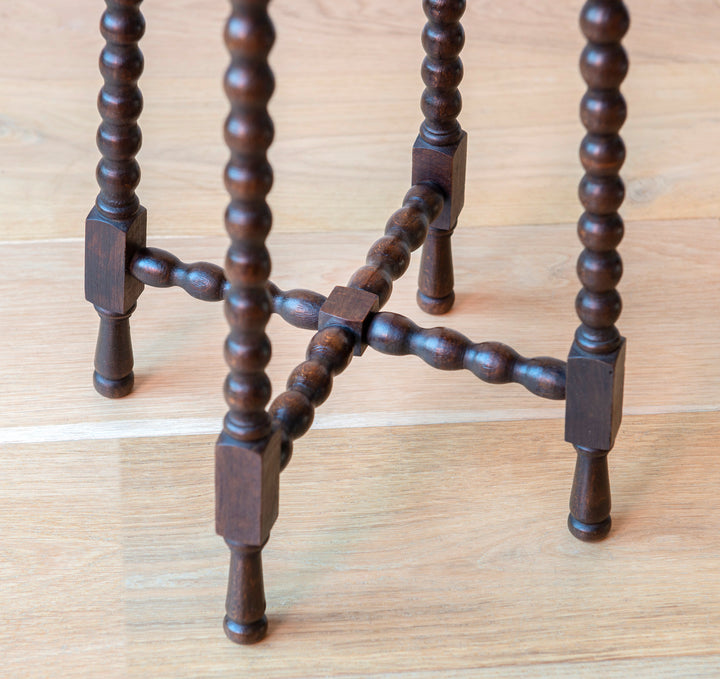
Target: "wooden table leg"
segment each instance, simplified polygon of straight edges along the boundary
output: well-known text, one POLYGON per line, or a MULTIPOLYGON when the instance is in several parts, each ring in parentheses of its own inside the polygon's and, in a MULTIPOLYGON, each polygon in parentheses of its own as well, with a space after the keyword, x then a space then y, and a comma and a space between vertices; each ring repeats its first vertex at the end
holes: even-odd
POLYGON ((607 460, 621 421, 622 409, 625 344, 615 325, 621 311, 621 299, 615 288, 622 276, 622 263, 616 248, 622 239, 624 226, 618 210, 624 199, 624 185, 618 174, 625 158, 625 146, 618 133, 626 118, 626 105, 619 88, 628 71, 628 58, 620 42, 629 27, 629 16, 622 0, 588 0, 581 12, 581 27, 588 42, 581 56, 581 71, 588 87, 581 106, 581 118, 588 132, 581 145, 580 156, 586 173, 580 184, 579 195, 585 210, 579 221, 578 234, 585 248, 579 257, 577 269, 582 288, 576 300, 576 309, 581 322, 568 358, 566 405, 566 440, 574 444, 578 454, 570 503, 569 527, 574 536, 584 540, 602 539, 610 531, 610 489, 607 460))
POLYGON ((444 328, 422 329, 403 316, 379 311, 390 298, 394 281, 408 269, 411 252, 424 244, 418 295, 420 306, 431 314, 449 311, 454 299, 450 240, 464 202, 467 137, 458 122, 464 34, 460 23, 466 0, 422 0, 428 21, 423 32, 424 121, 413 149, 413 186, 347 287, 337 286, 328 297, 306 290, 283 292, 269 282, 270 257, 265 243, 273 220, 266 200, 274 177, 266 154, 273 140, 273 125, 267 110, 275 82, 267 60, 276 35, 268 13, 269 0, 233 0, 224 38, 232 60, 223 81, 231 107, 224 131, 230 154, 224 177, 230 200, 224 220, 231 241, 224 268, 202 262, 189 264, 158 248, 146 248, 146 213, 135 193, 141 174, 135 158, 142 142, 138 122, 143 100, 137 85, 144 63, 138 44, 145 30, 139 0, 108 0, 101 26, 106 43, 99 62, 104 81, 98 104, 102 119, 97 140, 102 156, 97 173, 100 192, 86 223, 86 295, 102 317, 95 362, 95 387, 107 397, 123 396, 133 388, 133 362, 129 320, 144 284, 160 287, 179 286, 198 299, 223 302, 230 329, 224 352, 230 371, 223 388, 229 410, 215 448, 216 528, 231 550, 224 628, 230 640, 246 644, 258 642, 267 632, 261 553, 279 513, 279 474, 291 457, 293 441, 310 429, 315 409, 330 395, 334 377, 368 346, 391 355, 414 354, 439 370, 469 370, 488 383, 518 382, 542 398, 566 399, 566 438, 578 450, 568 524, 573 535, 585 540, 601 539, 610 529, 610 489, 607 463, 621 420, 625 342, 615 326, 622 306, 616 288, 623 269, 616 249, 624 233, 619 211, 625 192, 619 173, 626 154, 619 132, 627 114, 619 89, 629 66, 621 42, 630 22, 623 0, 587 0, 581 14, 581 25, 588 42, 581 59, 581 70, 588 87, 581 109, 587 133, 580 148, 585 174, 578 193, 585 209, 577 229, 584 248, 576 267, 582 287, 576 305, 580 323, 567 362, 544 357, 527 359, 498 341, 474 343, 460 333, 444 328), (296 326, 319 329, 308 347, 307 360, 292 372, 286 389, 267 410, 272 388, 265 370, 272 354, 266 327, 273 310, 296 326))
POLYGON ((457 119, 462 107, 462 100, 458 88, 463 76, 463 66, 459 55, 464 44, 464 33, 460 20, 465 10, 465 0, 423 0, 423 7, 428 20, 423 30, 422 41, 426 54, 422 67, 422 76, 426 87, 420 104, 425 118, 414 146, 412 180, 413 185, 426 181, 432 181, 442 189, 446 198, 442 212, 431 225, 423 248, 418 286, 417 301, 421 309, 432 314, 443 314, 450 310, 455 300, 451 238, 464 203, 467 138, 457 119))
POLYGON ((98 109, 103 119, 96 138, 102 157, 96 170, 100 192, 86 222, 85 283, 86 298, 95 305, 101 319, 95 361, 94 385, 98 392, 107 397, 121 397, 129 393, 133 386, 133 359, 129 325, 129 319, 144 285, 128 273, 128 263, 137 250, 146 244, 146 212, 135 193, 140 177, 140 169, 135 157, 141 147, 141 134, 137 121, 144 105, 137 83, 143 69, 143 57, 138 45, 146 27, 139 9, 142 0, 129 0, 122 2, 107 0, 101 23, 101 32, 107 43, 100 56, 100 69, 104 82, 98 98, 98 109))
POLYGON ((225 27, 225 42, 232 58, 223 83, 232 108, 225 124, 225 139, 231 153, 225 172, 225 184, 231 199, 225 215, 225 224, 231 243, 226 259, 225 272, 230 287, 225 299, 225 311, 231 330, 225 344, 225 355, 230 371, 225 383, 224 393, 229 408, 216 449, 216 531, 226 539, 232 551, 232 559, 224 627, 229 639, 239 643, 254 643, 264 636, 266 629, 261 553, 277 516, 281 436, 266 408, 271 394, 270 382, 265 370, 271 355, 270 341, 265 332, 273 307, 268 288, 270 257, 265 244, 272 220, 266 197, 272 185, 273 173, 266 156, 273 137, 273 126, 267 108, 275 84, 268 62, 268 55, 274 42, 274 29, 267 12, 268 0, 233 0, 231 14, 225 27))

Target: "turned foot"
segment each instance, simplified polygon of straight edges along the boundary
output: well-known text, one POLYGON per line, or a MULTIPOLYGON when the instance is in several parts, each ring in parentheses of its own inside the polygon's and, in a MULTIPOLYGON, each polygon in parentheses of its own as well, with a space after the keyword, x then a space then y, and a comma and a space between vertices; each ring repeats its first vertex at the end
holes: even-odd
POLYGON ((442 315, 450 311, 455 302, 455 294, 453 292, 446 296, 441 298, 435 298, 424 295, 419 289, 416 296, 416 301, 420 309, 425 312, 432 315, 442 315))
POLYGON ((246 645, 256 643, 265 637, 268 625, 265 613, 266 604, 265 599, 261 557, 262 547, 248 547, 226 540, 231 552, 231 558, 226 605, 227 614, 223 622, 223 628, 228 638, 235 643, 246 645))
POLYGON ((577 459, 570 501, 570 513, 568 519, 568 528, 575 537, 584 541, 599 541, 607 536, 611 527, 611 498, 607 456, 608 452, 575 446, 577 453, 577 459))
POLYGON ((133 358, 130 330, 129 319, 135 307, 125 314, 112 314, 96 306, 100 319, 100 325, 95 356, 93 379, 93 383, 98 393, 108 398, 118 398, 126 396, 132 391, 134 383, 133 358))
POLYGON ((236 644, 249 645, 259 642, 266 636, 267 630, 267 619, 265 615, 255 622, 247 624, 240 624, 231 619, 226 615, 223 622, 223 628, 227 637, 236 644))
POLYGON ((588 542, 595 542, 604 539, 610 532, 612 521, 610 516, 600 523, 592 524, 587 524, 577 519, 570 513, 568 516, 568 528, 572 535, 578 539, 588 542))
POLYGON ((431 228, 423 248, 421 265, 418 283, 417 303, 420 308, 427 313, 437 315, 446 313, 452 308, 455 299, 453 266, 451 242, 452 230, 444 231, 431 228))

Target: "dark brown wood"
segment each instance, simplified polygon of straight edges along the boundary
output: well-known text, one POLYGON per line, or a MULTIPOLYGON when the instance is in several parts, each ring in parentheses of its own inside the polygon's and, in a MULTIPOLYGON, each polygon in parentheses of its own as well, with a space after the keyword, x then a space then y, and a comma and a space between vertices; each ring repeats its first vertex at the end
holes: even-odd
POLYGON ((452 307, 455 301, 454 284, 454 272, 451 237, 455 229, 445 230, 430 228, 423 252, 418 281, 418 288, 416 299, 418 306, 427 313, 434 315, 441 315, 447 313, 452 307))
POLYGON ((219 301, 223 300, 230 288, 223 270, 220 266, 206 262, 184 263, 171 253, 154 247, 145 247, 136 251, 129 265, 129 271, 134 278, 146 285, 154 287, 180 287, 194 298, 205 301, 219 301))
POLYGON ((423 8, 428 20, 422 33, 422 41, 426 54, 422 67, 422 77, 426 87, 421 100, 421 107, 425 118, 413 150, 412 184, 427 181, 432 182, 442 190, 446 199, 441 213, 433 222, 423 250, 418 286, 417 302, 421 309, 432 314, 443 314, 450 310, 454 302, 454 289, 452 254, 450 238, 464 204, 467 148, 467 135, 461 128, 457 119, 462 107, 462 100, 458 88, 463 77, 463 64, 459 56, 464 44, 464 32, 460 21, 465 10, 465 0, 423 0, 423 8))
POLYGON ((610 490, 607 460, 621 421, 625 344, 615 325, 622 307, 616 288, 623 271, 617 248, 625 230, 618 210, 625 195, 619 172, 626 154, 619 132, 627 113, 619 88, 628 69, 627 57, 620 43, 630 23, 622 0, 587 0, 580 21, 588 43, 581 59, 581 72, 588 86, 580 112, 587 132, 579 153, 586 172, 578 191, 585 210, 577 227, 584 249, 576 266, 582 287, 576 305, 580 323, 567 362, 547 357, 524 358, 509 346, 496 342, 475 343, 457 331, 444 328, 423 329, 404 316, 380 311, 390 298, 394 282, 407 271, 412 252, 424 244, 418 295, 420 306, 431 313, 445 313, 454 303, 451 237, 464 203, 467 136, 460 126, 463 30, 460 24, 466 0, 422 0, 425 13, 422 111, 425 117, 413 150, 413 185, 346 287, 337 286, 328 297, 303 289, 283 291, 269 281, 270 257, 265 243, 273 221, 266 199, 274 179, 267 155, 274 133, 267 107, 275 85, 267 60, 275 38, 266 0, 234 0, 224 35, 231 60, 224 82, 231 109, 223 129, 230 156, 223 178, 230 197, 224 220, 231 241, 223 268, 206 262, 184 263, 171 253, 146 246, 146 213, 135 193, 141 172, 135 159, 142 140, 137 122, 143 104, 137 84, 144 63, 137 43, 145 30, 138 0, 109 0, 100 26, 107 43, 99 62, 104 81, 98 104, 102 119, 97 139, 102 156, 97 173, 100 192, 86 225, 86 296, 96 307, 101 319, 95 362, 95 388, 108 397, 124 396, 133 388, 133 360, 129 320, 143 286, 180 287, 197 299, 223 302, 230 329, 224 348, 229 371, 224 390, 228 411, 215 450, 216 528, 231 551, 224 629, 229 639, 243 644, 259 642, 267 632, 261 553, 279 513, 279 475, 291 459, 294 442, 309 430, 316 410, 331 394, 334 380, 368 345, 385 354, 417 356, 437 370, 468 370, 489 384, 518 383, 542 398, 567 399, 566 438, 576 447, 577 459, 568 523, 573 534, 584 540, 602 539, 610 529, 610 490), (317 330, 307 349, 306 358, 289 376, 286 390, 267 407, 272 392, 266 370, 272 350, 265 328, 273 311, 297 327, 317 330))
POLYGON ((389 299, 392 292, 393 282, 404 274, 410 263, 410 254, 423 244, 428 232, 429 225, 443 209, 444 200, 443 195, 437 186, 429 182, 420 182, 413 185, 404 198, 402 207, 391 216, 386 225, 385 234, 372 245, 366 257, 366 265, 357 270, 348 282, 348 287, 364 290, 377 296, 379 307, 383 307, 389 299))
POLYGON ((226 540, 231 553, 226 602, 226 613, 223 623, 224 631, 229 639, 240 644, 253 644, 263 639, 267 632, 268 622, 265 615, 266 603, 264 593, 262 562, 262 546, 252 547, 226 540))
POLYGON ((463 77, 463 65, 459 56, 464 45, 465 35, 460 21, 465 11, 466 0, 422 0, 423 10, 428 20, 422 32, 422 44, 426 54, 422 67, 422 77, 426 87, 422 95, 421 106, 425 119, 420 128, 420 137, 429 144, 436 147, 450 146, 458 143, 463 133, 457 119, 462 107, 462 100, 458 88, 463 77))
POLYGON ((285 392, 278 396, 271 405, 270 412, 282 431, 281 470, 286 467, 292 455, 294 441, 308 431, 313 421, 315 409, 328 398, 332 389, 333 378, 345 370, 353 356, 357 338, 352 331, 344 327, 336 325, 329 325, 317 332, 311 340, 306 353, 306 360, 293 371, 288 379, 285 392))
POLYGON ((280 459, 280 432, 276 430, 272 435, 251 444, 238 445, 236 440, 224 433, 218 439, 215 450, 216 528, 218 533, 228 540, 251 546, 265 545, 278 514, 280 459))
POLYGON ((320 330, 332 326, 339 326, 351 332, 354 339, 354 355, 362 355, 367 345, 364 340, 364 336, 370 316, 379 309, 379 301, 377 295, 361 289, 336 286, 320 309, 318 326, 320 330))
MULTIPOLYGON (((442 191, 431 182, 419 182, 411 187, 403 199, 402 207, 392 214, 385 227, 385 236, 405 243, 412 253, 419 248, 425 240, 429 226, 438 216, 444 207, 444 199, 442 191)), ((377 246, 373 245, 368 254, 368 264, 380 253, 374 252, 377 246)), ((388 266, 377 261, 376 266, 388 266)), ((396 277, 405 273, 403 269, 396 277)), ((392 270, 396 264, 392 264, 389 269, 392 270)))
POLYGON ((586 173, 579 186, 579 196, 585 210, 578 223, 579 238, 585 247, 578 260, 577 271, 582 287, 576 301, 576 309, 581 322, 568 358, 565 438, 576 447, 577 457, 568 524, 572 534, 583 540, 603 539, 610 531, 610 487, 606 456, 613 446, 621 422, 625 348, 625 342, 615 325, 621 311, 621 300, 616 288, 622 274, 622 263, 616 249, 623 235, 623 221, 617 212, 624 199, 624 186, 619 173, 625 159, 625 148, 619 132, 626 117, 626 104, 619 89, 628 69, 628 57, 620 43, 629 27, 629 15, 622 0, 588 0, 582 9, 580 19, 581 28, 588 41, 580 60, 580 71, 589 88, 581 103, 581 120, 588 131, 580 147, 580 157, 586 173))
POLYGON ((625 343, 623 340, 616 350, 607 354, 593 354, 583 350, 574 343, 568 358, 567 369, 568 375, 565 437, 569 442, 579 446, 608 451, 612 449, 622 419, 623 389, 625 353, 625 343))
POLYGON ((133 367, 134 363, 130 330, 129 319, 134 307, 124 314, 115 314, 96 307, 100 317, 100 324, 94 362, 93 384, 97 392, 108 398, 118 398, 131 393, 134 383, 133 367))
POLYGON ((464 205, 467 152, 467 134, 463 131, 457 143, 444 146, 432 146, 420 135, 414 144, 413 151, 412 183, 429 182, 440 188, 445 199, 442 211, 432 223, 431 229, 446 232, 454 230, 464 205))
POLYGON ((145 30, 144 19, 139 9, 142 0, 106 1, 106 9, 101 20, 101 32, 107 43, 101 52, 99 64, 104 83, 98 98, 98 109, 102 117, 97 136, 97 145, 102 155, 96 174, 100 190, 94 206, 86 220, 85 255, 85 298, 95 305, 101 319, 95 361, 94 386, 101 395, 113 398, 124 396, 132 390, 133 382, 129 319, 144 286, 127 272, 128 264, 137 249, 144 246, 146 235, 146 213, 135 192, 140 178, 140 170, 135 157, 141 147, 141 134, 137 121, 144 105, 137 83, 143 69, 143 59, 138 43, 145 30))
POLYGON ((577 459, 570 500, 570 512, 568 516, 568 528, 575 537, 584 541, 596 541, 605 538, 609 533, 612 523, 610 514, 611 508, 610 484, 607 459, 608 451, 576 446, 577 459))
POLYGON ((365 339, 372 348, 385 354, 398 355, 412 354, 419 357, 429 365, 440 370, 469 370, 483 381, 494 384, 514 382, 520 384, 534 394, 549 399, 561 400, 565 398, 565 363, 557 359, 545 357, 526 359, 506 345, 495 342, 474 343, 462 334, 445 328, 422 329, 405 317, 394 313, 380 312, 371 318, 365 339))
POLYGON ((231 240, 225 263, 226 277, 231 287, 225 302, 225 311, 231 329, 226 344, 226 359, 231 370, 225 385, 225 394, 229 409, 225 422, 224 432, 239 442, 254 442, 270 435, 271 419, 266 410, 270 394, 270 385, 265 369, 270 358, 270 342, 265 332, 272 310, 272 301, 267 289, 270 259, 265 240, 271 228, 271 214, 266 199, 272 185, 273 173, 267 158, 267 150, 273 139, 273 126, 266 108, 274 88, 274 80, 267 61, 269 52, 274 42, 274 29, 267 13, 267 1, 234 0, 225 31, 225 41, 231 56, 231 63, 225 75, 225 90, 232 107, 225 124, 225 139, 231 153, 225 172, 225 184, 231 198, 225 217, 225 225, 231 240))
MULTIPOLYGON (((205 301, 222 301, 228 294, 231 287, 225 276, 224 270, 220 266, 206 262, 184 263, 171 253, 155 247, 143 247, 136 251, 129 264, 129 273, 142 284, 158 288, 180 287, 193 297, 205 301)), ((327 299, 322 295, 309 290, 299 289, 283 291, 269 281, 267 287, 272 300, 273 311, 294 326, 306 329, 318 329, 318 312, 327 299)))
POLYGON ((309 290, 299 289, 283 291, 270 282, 268 288, 273 300, 273 311, 279 315, 287 322, 299 328, 317 330, 320 309, 326 300, 325 296, 309 290))
POLYGON ((105 215, 95 206, 86 218, 85 259, 85 291, 86 299, 107 312, 115 314, 124 314, 134 307, 143 289, 143 283, 128 272, 129 263, 144 243, 146 238, 146 210, 141 208, 128 220, 118 220, 105 215))
POLYGON ((273 173, 267 158, 267 151, 273 139, 273 126, 266 108, 274 89, 274 79, 267 61, 275 38, 274 29, 267 12, 268 0, 233 0, 231 14, 225 26, 225 42, 232 58, 223 80, 231 108, 225 124, 225 139, 231 154, 225 170, 225 184, 231 199, 225 215, 225 226, 231 241, 225 263, 226 277, 230 287, 225 300, 225 312, 231 330, 225 345, 225 355, 230 371, 223 390, 229 409, 216 448, 216 528, 218 533, 231 542, 232 559, 224 628, 229 638, 235 642, 250 643, 260 640, 266 629, 260 550, 267 540, 277 514, 280 461, 280 433, 272 430, 272 420, 266 409, 271 393, 270 381, 265 371, 271 355, 270 341, 265 332, 272 310, 272 301, 267 287, 270 268, 270 258, 265 243, 272 221, 266 197, 272 185, 273 173))

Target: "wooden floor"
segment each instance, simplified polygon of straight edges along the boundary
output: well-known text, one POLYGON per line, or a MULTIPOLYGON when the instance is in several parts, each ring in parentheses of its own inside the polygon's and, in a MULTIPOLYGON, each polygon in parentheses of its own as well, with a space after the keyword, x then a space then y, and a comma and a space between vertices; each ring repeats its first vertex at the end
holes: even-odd
MULTIPOLYGON (((221 629, 228 552, 213 528, 213 443, 225 409, 220 390, 226 370, 220 349, 227 330, 220 305, 193 301, 178 290, 145 290, 133 319, 137 389, 117 403, 104 400, 92 390, 91 373, 97 318, 82 291, 82 223, 98 189, 94 183, 99 1, 14 4, 0 42, 0 413, 0 676, 5 677, 567 677, 719 677, 720 673, 720 240, 720 49, 720 5, 712 0, 630 0, 634 23, 627 41, 633 67, 624 89, 632 112, 624 131, 627 147, 622 331, 629 340, 624 424, 611 457, 614 529, 606 541, 590 546, 574 540, 564 527, 575 453, 563 440, 562 404, 540 401, 515 385, 490 387, 465 374, 434 372, 417 359, 367 353, 342 375, 282 478, 280 516, 264 554, 270 635, 257 647, 239 648, 226 641, 221 629)), ((421 325, 447 324, 478 340, 506 341, 524 355, 566 355, 577 320, 574 316, 579 125, 576 111, 584 88, 575 68, 582 43, 575 20, 581 2, 468 2, 463 124, 471 136, 467 205, 455 238, 457 307, 440 322, 415 309, 416 260, 386 308, 409 315, 421 325)), ((326 294, 352 274, 409 186, 409 150, 419 124, 421 1, 272 0, 279 39, 272 58, 279 84, 271 108, 276 121, 273 253, 275 282, 281 287, 310 287, 326 294)), ((227 59, 220 38, 227 3, 158 0, 147 3, 141 199, 150 211, 149 241, 186 259, 221 262, 224 254, 221 126, 226 108, 219 79, 227 59)), ((277 394, 311 335, 273 320, 272 380, 277 394)))

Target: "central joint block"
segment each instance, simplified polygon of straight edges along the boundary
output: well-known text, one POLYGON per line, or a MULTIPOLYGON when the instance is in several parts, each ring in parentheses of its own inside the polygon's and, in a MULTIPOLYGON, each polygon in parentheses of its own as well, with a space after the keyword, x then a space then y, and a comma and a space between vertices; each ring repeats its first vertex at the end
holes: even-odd
POLYGON ((147 214, 146 209, 141 207, 132 219, 117 221, 106 217, 94 206, 86 220, 85 255, 85 294, 88 301, 107 312, 114 314, 125 314, 132 308, 145 286, 129 273, 130 261, 137 250, 145 246, 147 214))
POLYGON ((281 438, 281 431, 277 429, 267 437, 257 442, 239 442, 225 433, 221 434, 216 444, 215 452, 216 532, 227 540, 249 546, 263 546, 269 537, 270 531, 278 517, 281 438))
POLYGON ((363 341, 371 315, 379 310, 379 299, 377 295, 361 289, 336 286, 320 309, 318 319, 318 331, 330 326, 341 326, 352 332, 355 339, 354 355, 361 356, 367 347, 367 343, 363 341))
POLYGON ((621 343, 615 351, 607 354, 592 354, 573 344, 567 362, 565 440, 579 447, 604 451, 612 450, 622 417, 625 354, 625 339, 621 337, 621 343))
POLYGON ((456 144, 445 146, 436 146, 428 143, 419 136, 413 146, 412 179, 413 185, 428 181, 435 183, 442 189, 446 196, 442 212, 432 224, 432 228, 440 230, 451 230, 455 227, 460 213, 464 205, 467 150, 467 134, 462 131, 462 136, 456 144))

